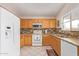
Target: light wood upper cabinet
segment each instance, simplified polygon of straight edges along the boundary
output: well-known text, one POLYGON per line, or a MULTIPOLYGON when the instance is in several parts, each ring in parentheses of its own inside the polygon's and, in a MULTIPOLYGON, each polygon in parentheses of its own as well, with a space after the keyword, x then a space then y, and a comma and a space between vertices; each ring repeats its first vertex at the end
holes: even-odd
POLYGON ((42 19, 43 27, 44 28, 56 28, 58 25, 58 21, 55 19, 42 19))
POLYGON ((29 21, 29 25, 28 23, 29 27, 27 28, 32 28, 32 23, 34 22, 29 21))
POLYGON ((25 37, 24 42, 25 46, 32 46, 32 34, 26 34, 25 37))
POLYGON ((29 28, 29 20, 25 20, 25 28, 29 28))
POLYGON ((25 20, 20 20, 20 26, 21 28, 25 28, 25 20))
POLYGON ((38 19, 32 19, 33 21, 33 23, 37 23, 38 21, 38 19))
POLYGON ((20 22, 20 27, 23 28, 32 28, 32 23, 33 21, 29 19, 25 20, 27 19, 21 19, 20 22))
POLYGON ((22 24, 20 25, 22 29, 23 28, 32 28, 32 24, 35 23, 42 23, 42 28, 56 28, 57 27, 57 23, 56 19, 21 19, 20 23, 22 24))
POLYGON ((32 23, 42 23, 42 19, 32 19, 32 23))
POLYGON ((42 23, 42 20, 44 19, 38 19, 38 22, 41 23, 42 23))
POLYGON ((56 19, 51 19, 49 20, 50 26, 50 28, 56 28, 57 24, 57 23, 56 19))
POLYGON ((49 20, 47 19, 43 19, 42 22, 42 27, 45 28, 49 28, 50 24, 49 26, 49 20))
POLYGON ((28 24, 27 26, 28 23, 29 25, 28 20, 20 20, 20 27, 23 28, 28 28, 28 24))
POLYGON ((33 20, 29 19, 28 22, 27 26, 28 24, 28 28, 32 28, 32 26, 33 20))

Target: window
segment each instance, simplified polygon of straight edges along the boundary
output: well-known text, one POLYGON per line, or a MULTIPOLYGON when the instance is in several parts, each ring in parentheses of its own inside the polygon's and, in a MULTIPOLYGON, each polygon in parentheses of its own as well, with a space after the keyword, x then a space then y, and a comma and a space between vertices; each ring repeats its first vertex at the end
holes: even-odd
POLYGON ((76 19, 72 20, 71 18, 71 21, 69 16, 65 16, 64 18, 63 16, 63 21, 62 26, 63 24, 63 30, 64 30, 68 31, 66 30, 71 31, 69 30, 75 31, 79 31, 79 19, 76 19))
POLYGON ((63 19, 61 25, 62 23, 62 27, 60 27, 64 30, 68 30, 71 31, 69 30, 75 31, 79 31, 79 11, 78 13, 79 7, 75 9, 74 9, 67 13, 62 17, 63 19), (71 16, 71 17, 70 18, 70 16, 71 16))
POLYGON ((64 16, 63 19, 63 30, 70 30, 70 16, 68 15, 66 16, 64 16))
POLYGON ((78 30, 79 28, 79 19, 75 19, 77 20, 72 20, 72 30, 78 30))

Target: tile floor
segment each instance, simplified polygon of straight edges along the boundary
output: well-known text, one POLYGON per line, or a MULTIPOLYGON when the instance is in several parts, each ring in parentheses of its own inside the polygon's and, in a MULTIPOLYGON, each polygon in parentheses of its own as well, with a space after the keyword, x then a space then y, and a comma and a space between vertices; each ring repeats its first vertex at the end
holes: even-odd
POLYGON ((21 48, 21 56, 47 56, 46 48, 47 49, 51 49, 51 47, 49 46, 45 46, 35 47, 29 46, 25 46, 21 48))

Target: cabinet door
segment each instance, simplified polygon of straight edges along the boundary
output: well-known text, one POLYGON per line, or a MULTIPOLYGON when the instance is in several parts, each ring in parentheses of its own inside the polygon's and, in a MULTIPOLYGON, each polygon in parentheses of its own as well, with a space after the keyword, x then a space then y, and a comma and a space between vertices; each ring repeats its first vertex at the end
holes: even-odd
POLYGON ((29 19, 28 24, 29 26, 27 27, 32 28, 33 20, 31 19, 29 19))
POLYGON ((41 23, 42 23, 42 19, 38 19, 38 22, 41 23))
POLYGON ((29 20, 27 20, 29 19, 25 20, 24 24, 25 23, 24 27, 25 25, 25 28, 29 28, 29 20))
POLYGON ((58 38, 54 36, 49 37, 51 38, 50 42, 53 49, 54 47, 54 49, 59 56, 61 55, 61 40, 58 38))
POLYGON ((32 35, 28 34, 29 35, 25 35, 25 39, 24 42, 26 46, 32 46, 32 35))
POLYGON ((49 28, 49 20, 48 19, 44 19, 42 20, 43 26, 43 28, 49 28))
POLYGON ((61 55, 61 42, 59 38, 49 35, 45 35, 43 38, 43 45, 48 46, 46 45, 53 47, 51 48, 55 48, 54 49, 58 55, 61 55))
POLYGON ((28 38, 28 43, 29 41, 28 45, 31 46, 32 46, 32 35, 29 35, 28 38))
POLYGON ((37 19, 33 19, 34 23, 38 23, 40 21, 37 19))
POLYGON ((26 21, 22 19, 20 21, 20 28, 25 28, 25 23, 26 21))
POLYGON ((57 20, 53 19, 48 20, 50 21, 50 28, 56 28, 56 21, 57 20))
POLYGON ((77 46, 75 46, 65 41, 61 40, 61 56, 77 56, 77 46))
POLYGON ((27 44, 28 46, 29 41, 28 43, 28 35, 25 35, 24 42, 25 47, 27 44))
POLYGON ((79 57, 79 47, 77 47, 77 54, 79 57))
POLYGON ((45 35, 47 36, 43 36, 43 43, 42 41, 43 45, 44 46, 50 46, 51 43, 50 42, 51 39, 49 35, 45 35))
POLYGON ((21 34, 20 37, 20 47, 23 47, 24 45, 24 36, 25 38, 24 34, 21 34))
POLYGON ((29 19, 21 19, 20 22, 20 27, 23 28, 32 28, 32 24, 33 20, 29 19))

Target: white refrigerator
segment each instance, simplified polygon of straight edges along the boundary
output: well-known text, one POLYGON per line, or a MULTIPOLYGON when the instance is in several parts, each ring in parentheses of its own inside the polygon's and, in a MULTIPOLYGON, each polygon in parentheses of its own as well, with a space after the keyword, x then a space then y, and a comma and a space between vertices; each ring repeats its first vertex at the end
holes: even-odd
POLYGON ((6 10, 1 7, 0 8, 0 56, 16 56, 20 55, 20 21, 18 17, 17 17, 13 14, 6 10))

